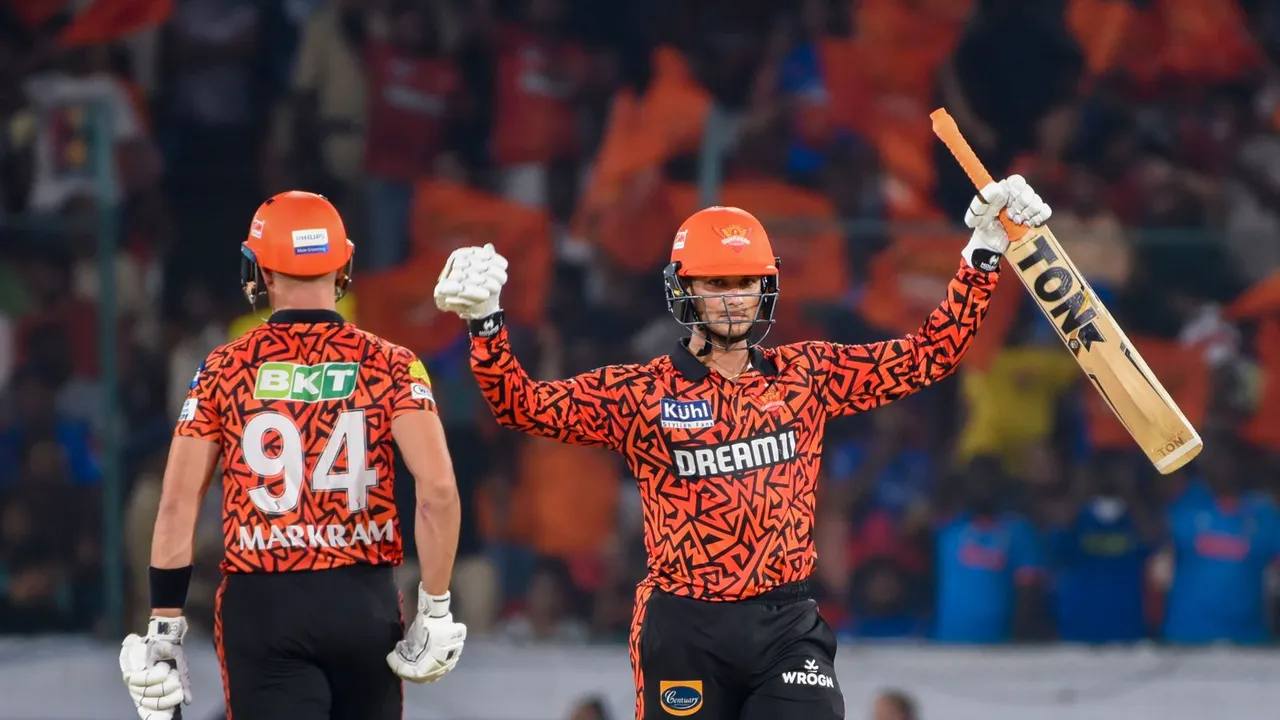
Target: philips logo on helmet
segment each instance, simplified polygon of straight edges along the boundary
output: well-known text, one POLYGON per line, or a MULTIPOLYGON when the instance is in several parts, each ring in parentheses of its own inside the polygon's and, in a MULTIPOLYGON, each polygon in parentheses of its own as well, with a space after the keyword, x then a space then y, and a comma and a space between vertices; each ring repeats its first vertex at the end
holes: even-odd
POLYGON ((313 229, 293 230, 292 235, 293 248, 296 255, 314 254, 328 252, 329 246, 328 229, 319 229, 313 229))
POLYGON ((684 429, 695 429, 712 427, 715 423, 710 402, 706 400, 680 401, 670 398, 663 398, 660 405, 661 411, 660 423, 663 428, 684 429))
POLYGON ((750 229, 739 225, 730 225, 728 226, 715 228, 716 232, 721 236, 723 245, 727 246, 735 252, 741 253, 745 247, 750 244, 750 229))

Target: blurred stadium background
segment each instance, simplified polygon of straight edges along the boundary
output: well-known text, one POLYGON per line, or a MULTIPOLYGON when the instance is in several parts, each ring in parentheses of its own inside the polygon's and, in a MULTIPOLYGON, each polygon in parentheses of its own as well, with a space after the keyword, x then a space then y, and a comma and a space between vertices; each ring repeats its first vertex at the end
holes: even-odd
MULTIPOLYGON (((957 376, 909 400, 829 429, 818 529, 822 610, 843 641, 840 671, 851 717, 908 720, 874 698, 897 687, 930 719, 1273 718, 1280 701, 1276 559, 1280 550, 1280 120, 1280 3, 1253 0, 0 0, 0 685, 0 720, 83 720, 133 717, 115 666, 119 637, 146 621, 146 565, 168 436, 192 374, 208 351, 260 322, 237 293, 238 249, 255 206, 269 194, 294 187, 323 192, 341 207, 358 250, 355 290, 340 308, 352 321, 418 351, 432 372, 464 497, 464 534, 453 593, 474 639, 458 671, 436 686, 410 689, 406 717, 436 720, 598 720, 631 716, 625 639, 633 585, 644 572, 636 494, 612 455, 525 438, 495 428, 467 370, 463 324, 436 312, 429 293, 449 250, 493 241, 515 269, 505 301, 529 369, 543 379, 662 353, 679 330, 664 310, 658 274, 677 223, 696 207, 737 204, 761 215, 783 260, 781 318, 769 342, 825 338, 857 343, 915 330, 955 269, 964 234, 956 225, 973 190, 929 132, 928 111, 945 104, 996 175, 1020 171, 1053 203, 1055 233, 1213 449, 1177 477, 1157 477, 1105 409, 1017 281, 1006 277, 985 328, 957 376), (977 557, 964 541, 974 521, 1008 528, 1007 553, 977 557)), ((191 595, 196 703, 187 720, 215 718, 222 694, 207 632, 221 551, 215 487, 198 535, 198 578, 191 595)))

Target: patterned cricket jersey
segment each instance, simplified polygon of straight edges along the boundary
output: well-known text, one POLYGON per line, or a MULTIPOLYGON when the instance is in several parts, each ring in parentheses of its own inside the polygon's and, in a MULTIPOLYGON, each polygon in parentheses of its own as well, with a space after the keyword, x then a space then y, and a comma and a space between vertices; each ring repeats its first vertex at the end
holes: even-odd
POLYGON ((244 573, 327 569, 354 564, 398 565, 404 554, 393 490, 393 446, 390 421, 401 414, 416 410, 437 411, 428 376, 421 362, 409 351, 356 328, 331 311, 291 310, 277 312, 264 324, 212 352, 195 375, 174 434, 217 442, 221 449, 223 487, 224 573, 244 573))
POLYGON ((609 447, 621 453, 640 486, 648 563, 647 576, 640 586, 692 598, 717 601, 744 599, 810 576, 816 560, 813 538, 815 490, 827 418, 867 411, 922 389, 952 373, 970 343, 988 307, 998 275, 965 267, 949 283, 945 300, 928 317, 918 333, 900 339, 864 345, 807 342, 750 351, 751 369, 734 382, 710 371, 683 346, 646 364, 607 366, 564 381, 531 381, 512 353, 506 329, 498 322, 473 322, 471 364, 480 387, 500 425, 574 444, 609 447))

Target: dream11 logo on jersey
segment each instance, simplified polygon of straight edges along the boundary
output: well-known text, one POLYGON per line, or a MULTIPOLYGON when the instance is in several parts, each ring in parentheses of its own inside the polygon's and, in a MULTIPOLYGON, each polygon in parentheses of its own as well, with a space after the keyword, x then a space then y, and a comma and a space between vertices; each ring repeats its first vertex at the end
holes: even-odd
POLYGON ((672 454, 677 475, 682 478, 700 479, 738 475, 751 471, 792 461, 798 455, 798 438, 795 428, 788 427, 772 433, 758 435, 739 440, 698 447, 686 445, 673 447, 672 454))

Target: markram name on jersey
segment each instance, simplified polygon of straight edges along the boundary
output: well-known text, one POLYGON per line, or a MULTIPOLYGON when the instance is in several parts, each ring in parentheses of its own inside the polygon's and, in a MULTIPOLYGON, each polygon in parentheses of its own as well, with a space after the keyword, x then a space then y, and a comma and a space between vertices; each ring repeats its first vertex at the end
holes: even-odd
POLYGON ((737 474, 781 463, 794 459, 797 453, 797 436, 794 429, 785 429, 777 432, 737 441, 700 448, 672 449, 678 476, 704 478, 737 474))
POLYGON ((347 547, 355 545, 369 545, 395 541, 395 523, 388 519, 381 524, 373 521, 353 525, 349 535, 347 526, 335 524, 323 525, 303 524, 238 527, 239 546, 243 550, 265 550, 288 547, 298 548, 347 547))
POLYGON ((254 398, 262 400, 290 400, 308 402, 340 400, 352 395, 356 387, 359 364, 350 362, 334 362, 308 366, 281 362, 269 362, 263 364, 257 371, 255 379, 254 398))

